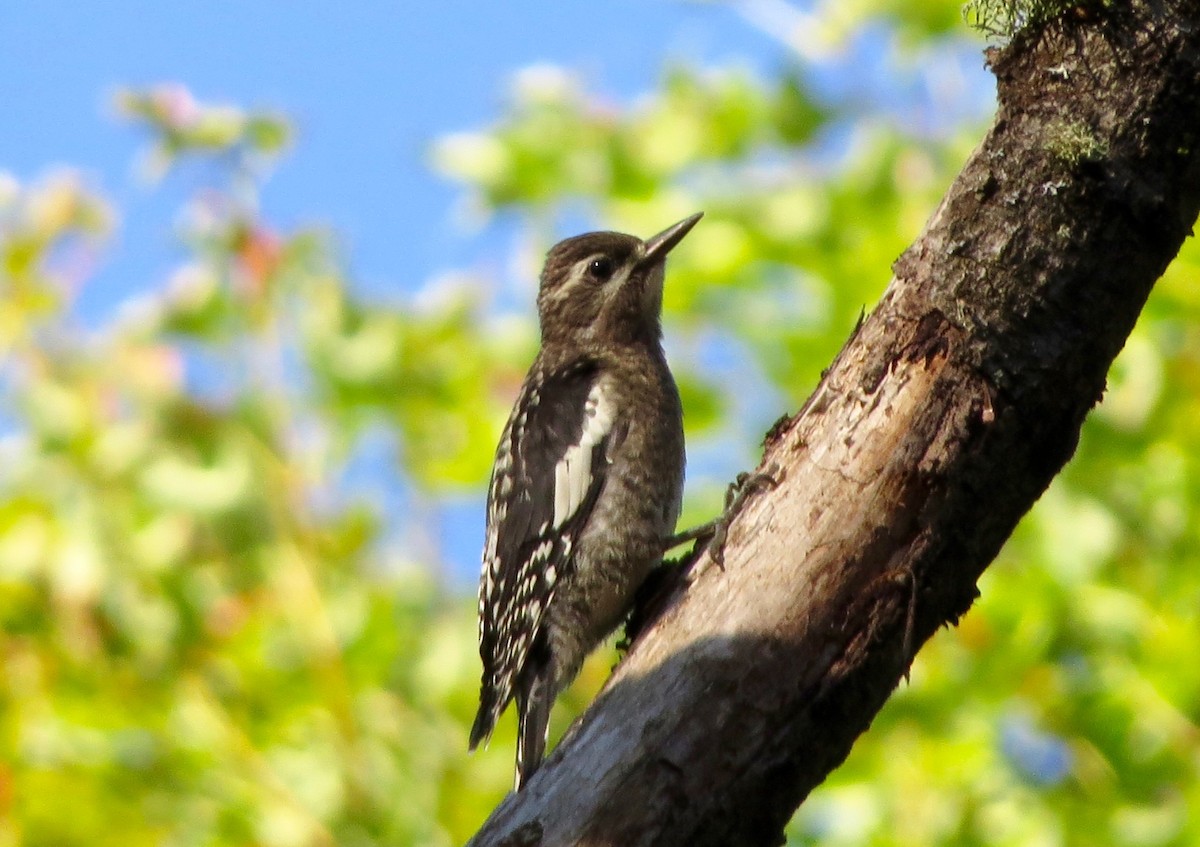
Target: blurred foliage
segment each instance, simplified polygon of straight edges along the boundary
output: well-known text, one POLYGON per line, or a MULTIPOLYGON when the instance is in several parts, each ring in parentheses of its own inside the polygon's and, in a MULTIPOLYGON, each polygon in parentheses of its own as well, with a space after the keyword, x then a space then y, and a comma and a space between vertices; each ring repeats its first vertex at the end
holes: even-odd
MULTIPOLYGON (((380 304, 358 295, 322 232, 281 230, 257 211, 262 179, 293 140, 281 117, 197 103, 184 88, 120 93, 119 110, 149 135, 148 173, 203 163, 216 184, 200 190, 181 216, 182 261, 166 281, 98 329, 84 329, 73 306, 119 216, 79 177, 61 172, 24 185, 0 172, 0 845, 461 844, 503 796, 512 778, 512 718, 506 718, 489 751, 468 758, 464 747, 478 682, 473 601, 430 560, 387 540, 396 526, 421 521, 420 509, 394 515, 346 494, 338 483, 365 438, 392 433, 406 483, 427 498, 467 486, 480 498, 496 435, 534 347, 530 302, 517 320, 485 307, 487 282, 466 275, 412 300, 380 304)), ((938 635, 848 761, 802 808, 788 830, 794 845, 1187 845, 1200 843, 1200 561, 1200 248, 1190 241, 1157 288, 1069 465, 983 579, 982 598, 956 631, 938 635)), ((683 386, 692 451, 713 447, 749 457, 771 419, 800 403, 887 278, 889 265, 921 228, 979 131, 971 125, 931 138, 853 105, 817 98, 811 58, 769 80, 743 71, 671 67, 659 88, 628 106, 587 94, 570 74, 543 66, 518 73, 504 114, 491 128, 445 136, 432 150, 433 165, 461 185, 477 221, 502 211, 527 224, 524 274, 530 281, 563 216, 583 214, 605 226, 646 234, 701 208, 703 226, 673 254, 666 306, 669 351, 683 386)), ((819 6, 818 32, 830 52, 865 28, 886 28, 928 62, 961 44, 958 3, 860 2, 819 6)), ((601 650, 555 712, 554 738, 602 684, 614 657, 601 650)), ((696 518, 715 507, 722 485, 700 466, 687 508, 696 518)))

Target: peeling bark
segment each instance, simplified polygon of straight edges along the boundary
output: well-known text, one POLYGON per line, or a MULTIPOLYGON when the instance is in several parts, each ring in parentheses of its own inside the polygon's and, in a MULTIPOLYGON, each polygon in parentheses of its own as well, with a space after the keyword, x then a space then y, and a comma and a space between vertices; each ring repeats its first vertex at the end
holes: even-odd
POLYGON ((972 605, 977 579, 1025 513, 1074 451, 1082 421, 1103 391, 1106 372, 1128 336, 1151 288, 1176 253, 1200 210, 1200 3, 1145 1, 1121 10, 1068 15, 1036 32, 1024 32, 992 60, 999 86, 999 114, 918 239, 898 261, 882 301, 845 346, 804 408, 771 430, 763 460, 785 469, 780 486, 752 500, 731 529, 723 571, 710 567, 640 638, 597 699, 521 794, 508 797, 473 840, 472 845, 761 845, 782 843, 784 826, 807 793, 841 762, 910 666, 913 650, 972 605))

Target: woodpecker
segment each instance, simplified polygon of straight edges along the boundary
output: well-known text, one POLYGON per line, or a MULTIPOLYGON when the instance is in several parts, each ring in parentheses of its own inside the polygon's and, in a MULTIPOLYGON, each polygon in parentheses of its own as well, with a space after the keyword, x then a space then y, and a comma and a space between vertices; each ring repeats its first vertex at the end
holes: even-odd
POLYGON ((489 738, 501 713, 515 697, 519 713, 515 788, 519 791, 542 762, 553 699, 573 680, 586 656, 624 619, 646 575, 659 564, 680 512, 685 456, 680 397, 662 348, 660 323, 666 256, 703 216, 698 212, 647 240, 615 232, 593 232, 562 240, 549 251, 540 279, 537 301, 542 346, 526 377, 497 448, 488 497, 486 536, 479 593, 479 646, 483 667, 480 704, 468 741, 471 751, 489 738))

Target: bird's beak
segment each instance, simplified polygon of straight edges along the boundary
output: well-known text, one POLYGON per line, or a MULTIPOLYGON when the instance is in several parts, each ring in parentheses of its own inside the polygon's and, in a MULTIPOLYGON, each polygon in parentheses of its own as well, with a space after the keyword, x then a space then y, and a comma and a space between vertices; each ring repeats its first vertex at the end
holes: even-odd
POLYGON ((664 260, 666 256, 686 235, 703 216, 703 212, 699 212, 684 219, 647 240, 645 244, 645 251, 638 263, 639 268, 649 267, 664 260))

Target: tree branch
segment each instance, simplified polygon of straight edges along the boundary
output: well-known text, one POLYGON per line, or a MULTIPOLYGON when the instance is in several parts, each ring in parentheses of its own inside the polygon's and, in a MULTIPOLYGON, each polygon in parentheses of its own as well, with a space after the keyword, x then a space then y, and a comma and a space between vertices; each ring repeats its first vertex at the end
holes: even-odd
POLYGON ((920 237, 894 265, 895 276, 877 308, 852 336, 802 411, 769 433, 764 460, 785 469, 781 485, 751 501, 730 532, 725 571, 710 567, 638 641, 604 690, 524 791, 503 802, 473 841, 475 845, 752 845, 782 843, 782 829, 800 802, 846 755, 910 666, 912 649, 969 609, 977 579, 1023 515, 1074 451, 1082 421, 1103 391, 1106 375, 1154 284, 1189 234, 1200 200, 1200 4, 1143 0, 1120 12, 1075 10, 1036 32, 1023 32, 993 60, 1001 103, 994 125, 962 170, 920 237))

